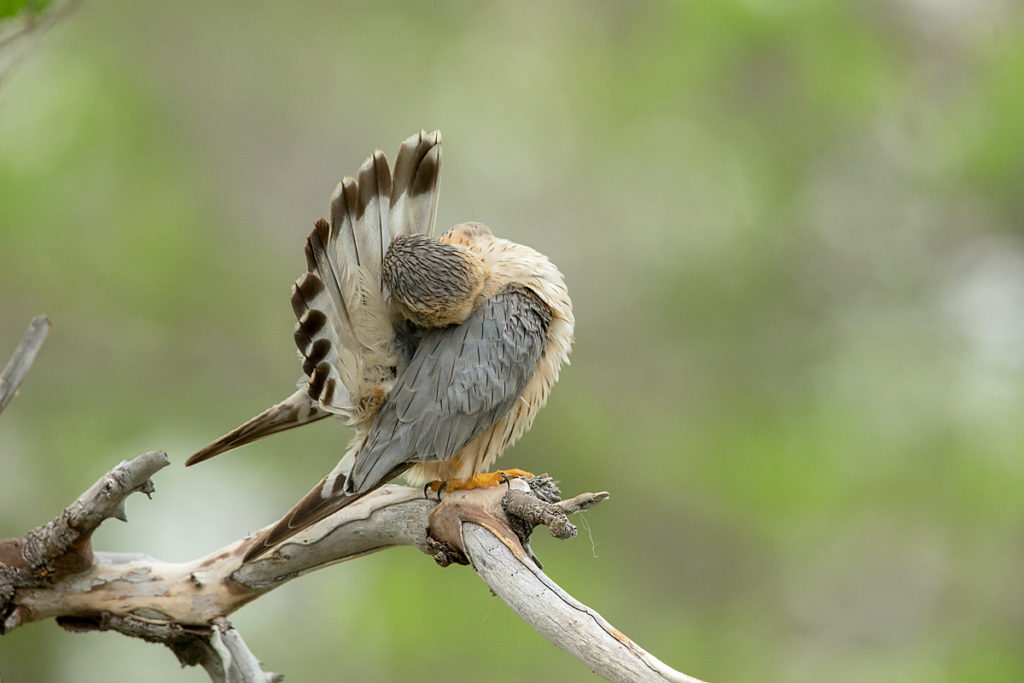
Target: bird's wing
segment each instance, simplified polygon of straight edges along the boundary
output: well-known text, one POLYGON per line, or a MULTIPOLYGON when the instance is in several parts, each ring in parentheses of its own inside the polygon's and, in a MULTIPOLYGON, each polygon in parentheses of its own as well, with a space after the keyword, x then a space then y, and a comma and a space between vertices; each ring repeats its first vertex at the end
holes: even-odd
POLYGON ((346 177, 337 187, 331 201, 330 221, 319 220, 306 242, 307 271, 293 286, 292 305, 298 321, 294 337, 303 359, 303 371, 309 376, 308 393, 323 410, 340 414, 356 425, 370 420, 389 393, 404 360, 397 347, 395 328, 381 276, 381 263, 393 238, 401 234, 432 232, 437 202, 441 144, 440 133, 419 133, 401 144, 393 178, 384 154, 378 151, 361 166, 356 178, 346 177))
POLYGON ((402 374, 398 377, 387 401, 382 405, 357 456, 349 480, 336 471, 327 476, 246 554, 245 562, 253 560, 277 544, 365 495, 417 462, 444 460, 453 456, 482 431, 504 416, 521 396, 544 347, 551 311, 535 294, 523 287, 508 287, 481 304, 463 324, 428 331, 402 374))
POLYGON ((551 312, 536 295, 526 288, 509 286, 487 300, 461 325, 431 331, 421 341, 409 365, 394 387, 388 402, 381 409, 366 442, 355 461, 348 490, 359 493, 371 490, 385 482, 390 471, 402 464, 446 460, 507 413, 521 394, 533 372, 543 349, 551 312))

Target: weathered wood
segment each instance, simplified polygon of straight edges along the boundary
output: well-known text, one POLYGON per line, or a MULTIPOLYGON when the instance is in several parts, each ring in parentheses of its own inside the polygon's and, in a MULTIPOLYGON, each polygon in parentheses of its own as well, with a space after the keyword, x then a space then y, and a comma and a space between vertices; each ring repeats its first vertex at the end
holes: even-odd
POLYGON ((50 321, 46 316, 40 315, 33 319, 14 353, 0 375, 0 413, 13 397, 29 369, 50 328, 50 321))
MULTIPOLYGON (((214 620, 214 631, 210 641, 217 655, 221 668, 226 669, 225 683, 278 683, 285 678, 277 673, 268 673, 263 671, 259 661, 248 648, 239 633, 224 617, 214 620)), ((218 679, 214 678, 215 683, 219 683, 218 679)), ((209 672, 211 667, 206 667, 209 672)))
POLYGON ((426 518, 436 503, 424 500, 422 490, 388 485, 363 500, 280 545, 273 553, 244 566, 241 559, 256 538, 249 535, 205 556, 188 562, 169 563, 141 554, 94 552, 91 566, 40 584, 20 588, 15 601, 22 613, 21 623, 55 617, 87 617, 101 613, 195 626, 208 626, 216 617, 226 616, 263 594, 310 571, 397 545, 410 545, 426 549, 426 518))
POLYGON ((22 538, 0 539, 0 634, 14 629, 26 621, 34 620, 32 603, 20 599, 36 588, 48 594, 63 577, 74 577, 96 565, 89 540, 93 531, 106 519, 113 517, 126 521, 124 502, 129 495, 137 491, 149 494, 155 491, 150 476, 170 463, 165 453, 152 451, 123 462, 102 477, 52 521, 28 532, 22 538))
POLYGON ((117 616, 107 613, 92 617, 58 617, 57 623, 69 631, 105 631, 112 630, 151 642, 166 645, 178 659, 182 666, 202 666, 214 683, 278 683, 284 678, 278 674, 264 672, 258 660, 245 644, 241 636, 225 618, 221 617, 213 620, 212 626, 188 627, 172 622, 117 616))
POLYGON ((688 676, 671 668, 640 647, 593 610, 568 594, 539 569, 530 558, 487 528, 471 522, 465 522, 462 529, 465 551, 473 567, 494 593, 528 624, 553 644, 577 658, 598 675, 610 681, 625 683, 700 683, 699 679, 688 676))
POLYGON ((550 477, 533 486, 518 478, 506 486, 454 491, 445 495, 441 503, 425 499, 422 489, 388 485, 280 544, 266 556, 246 565, 241 560, 258 535, 250 535, 203 557, 185 563, 166 563, 141 554, 91 552, 90 533, 106 518, 123 516, 123 500, 134 491, 153 492, 150 476, 168 463, 165 454, 152 452, 122 463, 102 478, 52 522, 19 539, 0 540, 0 615, 5 615, 4 630, 51 617, 70 630, 112 630, 169 646, 183 664, 203 666, 215 683, 267 683, 278 679, 264 671, 225 617, 257 597, 308 572, 394 546, 411 545, 445 562, 468 560, 491 589, 522 618, 554 644, 578 658, 599 675, 614 681, 696 682, 647 653, 589 608, 567 594, 543 573, 527 547, 530 534, 536 524, 549 524, 555 537, 566 538, 577 533, 565 513, 585 509, 607 498, 607 493, 585 494, 555 504, 535 497, 534 488, 550 499, 550 477), (36 548, 25 557, 26 546, 36 548))

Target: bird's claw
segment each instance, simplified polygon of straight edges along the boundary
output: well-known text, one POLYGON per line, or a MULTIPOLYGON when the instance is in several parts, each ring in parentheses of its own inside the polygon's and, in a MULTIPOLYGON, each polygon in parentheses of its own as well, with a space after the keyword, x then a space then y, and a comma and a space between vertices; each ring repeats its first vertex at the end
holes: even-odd
POLYGON ((445 480, 445 481, 436 480, 426 483, 423 488, 425 500, 430 500, 429 495, 429 491, 436 491, 436 502, 441 502, 441 493, 449 486, 449 481, 445 480))
POLYGON ((533 477, 533 474, 519 469, 498 470, 492 473, 477 474, 465 479, 435 480, 424 485, 424 498, 430 500, 428 491, 435 491, 437 496, 437 502, 441 502, 441 493, 446 490, 465 490, 483 487, 497 486, 504 483, 511 490, 511 479, 519 477, 533 477))

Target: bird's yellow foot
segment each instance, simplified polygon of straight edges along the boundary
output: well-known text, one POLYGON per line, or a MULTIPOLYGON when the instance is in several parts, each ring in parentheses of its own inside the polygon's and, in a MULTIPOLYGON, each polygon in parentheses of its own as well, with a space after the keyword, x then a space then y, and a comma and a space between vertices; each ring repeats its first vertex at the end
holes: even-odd
POLYGON ((508 482, 511 478, 536 476, 533 473, 515 468, 506 470, 500 470, 490 473, 480 473, 466 479, 437 480, 424 485, 424 494, 426 498, 428 490, 436 492, 440 501, 440 494, 445 490, 463 490, 500 485, 508 482))
POLYGON ((483 473, 477 474, 468 479, 454 482, 451 486, 456 489, 470 489, 482 487, 495 486, 508 482, 509 479, 519 477, 533 477, 535 474, 519 469, 510 469, 506 470, 500 470, 490 473, 483 473))

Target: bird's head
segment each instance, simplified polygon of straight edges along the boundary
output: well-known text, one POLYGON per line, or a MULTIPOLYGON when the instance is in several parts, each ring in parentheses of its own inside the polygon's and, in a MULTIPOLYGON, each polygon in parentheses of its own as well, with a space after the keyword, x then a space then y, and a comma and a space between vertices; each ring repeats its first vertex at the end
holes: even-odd
POLYGON ((465 223, 454 227, 437 240, 421 234, 401 235, 392 241, 382 263, 382 276, 403 316, 415 324, 426 327, 440 327, 463 322, 475 309, 480 299, 489 270, 486 262, 476 247, 476 242, 491 237, 491 231, 484 225, 477 223, 465 223))
POLYGON ((480 244, 483 240, 493 237, 492 231, 484 224, 477 222, 466 222, 452 227, 445 234, 439 238, 439 241, 449 244, 464 246, 472 250, 477 251, 480 244))

